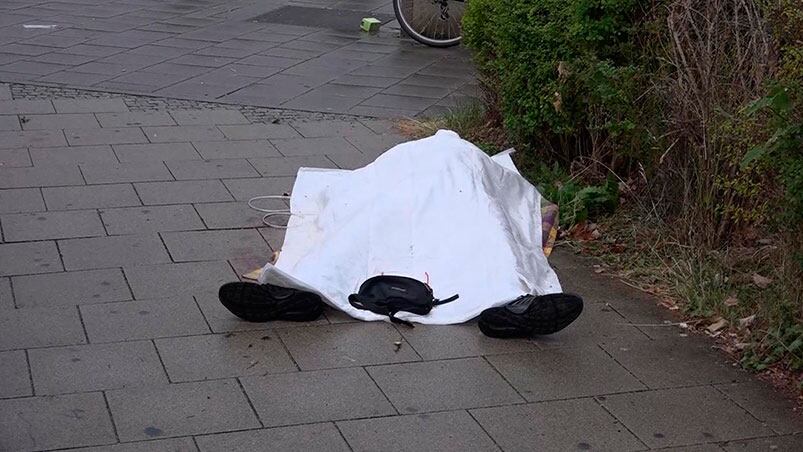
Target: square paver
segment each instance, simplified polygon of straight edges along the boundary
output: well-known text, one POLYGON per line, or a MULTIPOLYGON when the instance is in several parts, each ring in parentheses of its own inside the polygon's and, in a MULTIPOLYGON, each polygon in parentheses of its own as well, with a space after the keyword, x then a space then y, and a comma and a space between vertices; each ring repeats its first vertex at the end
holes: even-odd
POLYGON ((156 127, 144 127, 143 129, 149 140, 154 143, 161 142, 176 142, 203 141, 224 140, 225 136, 215 126, 158 126, 156 127))
POLYGON ((174 179, 163 162, 155 161, 145 161, 143 162, 122 163, 114 164, 87 164, 81 165, 81 171, 88 184, 101 184, 131 182, 162 181, 168 181, 174 179))
POLYGON ((453 451, 498 451, 493 442, 466 411, 452 411, 437 413, 390 417, 338 422, 338 427, 354 452, 387 450, 415 452, 424 450, 453 451))
POLYGON ((605 450, 620 451, 645 449, 642 443, 630 433, 625 427, 591 399, 572 400, 471 410, 472 415, 505 451, 560 450, 605 450))
POLYGON ((203 223, 194 209, 191 205, 171 205, 169 206, 147 206, 101 210, 100 215, 104 225, 109 235, 138 234, 151 232, 196 230, 205 228, 203 223))
POLYGON ((707 342, 693 337, 672 339, 662 339, 654 341, 623 342, 606 344, 602 347, 615 359, 650 388, 661 388, 712 383, 726 383, 745 380, 750 377, 746 372, 735 367, 725 355, 711 349, 707 342))
POLYGON ((17 149, 12 149, 0 150, 0 166, 5 168, 24 167, 30 167, 32 164, 28 149, 24 148, 17 149))
POLYGON ((126 282, 120 269, 106 269, 85 271, 52 273, 43 275, 19 276, 12 278, 17 306, 21 308, 38 307, 66 306, 79 304, 129 300, 131 295, 126 282))
POLYGON ((13 309, 15 308, 15 305, 11 287, 10 278, 8 277, 0 277, 0 310, 13 309))
POLYGON ((383 322, 370 322, 366 323, 344 324, 304 328, 282 329, 279 333, 291 354, 301 369, 306 370, 416 361, 421 358, 410 348, 403 346, 397 350, 393 343, 403 340, 401 336, 392 326, 383 322))
POLYGON ((0 378, 3 383, 0 387, 0 398, 24 397, 32 395, 32 391, 26 356, 24 351, 9 351, 7 352, 0 352, 0 378))
POLYGON ((0 215, 0 221, 3 227, 4 238, 9 242, 85 237, 93 237, 106 235, 104 229, 97 212, 93 210, 80 211, 26 213, 0 215))
POLYGON ((49 210, 65 210, 88 209, 139 206, 141 203, 131 184, 108 184, 102 185, 63 187, 47 187, 42 189, 45 202, 49 210))
POLYGON ((269 335, 264 332, 243 332, 236 333, 180 337, 155 340, 158 350, 170 378, 173 382, 259 375, 281 372, 290 372, 298 370, 277 337, 269 335))
POLYGON ((281 157, 281 155, 269 141, 265 140, 239 140, 237 141, 229 141, 195 142, 195 147, 204 159, 254 158, 275 157, 281 157))
POLYGON ((250 164, 246 159, 217 159, 215 160, 195 160, 169 161, 165 163, 173 175, 177 180, 211 179, 232 178, 242 178, 258 176, 259 174, 250 164))
POLYGON ((67 146, 64 133, 60 130, 25 130, 23 131, 0 131, 0 142, 7 148, 30 147, 44 147, 67 146))
POLYGON ((487 337, 481 332, 475 322, 465 324, 453 325, 418 325, 414 328, 400 330, 406 341, 426 360, 453 358, 537 350, 535 343, 524 339, 515 339, 503 340, 487 337))
POLYGON ((113 145, 114 152, 121 163, 136 162, 158 162, 176 160, 193 160, 201 158, 193 146, 189 143, 149 143, 143 144, 113 145))
POLYGON ((68 308, 39 308, 0 310, 0 349, 6 350, 11 349, 40 347, 79 344, 86 342, 85 336, 77 310, 73 307, 68 308))
POLYGON ((142 183, 135 184, 135 187, 145 205, 170 204, 177 204, 211 202, 231 201, 234 199, 224 185, 219 180, 199 180, 195 181, 186 181, 164 182, 142 183))
POLYGON ((238 280, 227 261, 213 261, 208 262, 175 263, 159 265, 137 265, 124 267, 124 271, 134 293, 135 298, 142 299, 183 295, 191 295, 216 291, 224 283, 238 280))
POLYGON ((90 341, 94 343, 144 339, 209 333, 209 329, 194 300, 189 296, 152 300, 84 305, 80 307, 82 316, 90 341))
POLYGON ((170 262, 170 258, 158 236, 154 235, 132 235, 62 240, 58 243, 66 270, 94 269, 130 265, 158 264, 170 262))
POLYGON ((0 213, 32 212, 45 210, 42 196, 38 188, 27 188, 23 189, 10 189, 0 190, 0 213))
POLYGON ((37 167, 15 168, 4 168, 0 169, 0 188, 44 187, 51 186, 83 185, 84 181, 79 170, 76 166, 60 167, 37 167))
POLYGON ((29 355, 33 383, 37 394, 44 395, 114 389, 142 385, 157 385, 167 384, 167 379, 155 349, 150 341, 134 341, 109 344, 97 344, 30 350, 29 355))
POLYGON ((103 396, 100 392, 99 393, 74 394, 51 397, 39 397, 4 400, 0 400, 0 447, 5 450, 26 451, 116 443, 115 435, 103 396))
POLYGON ((37 114, 56 113, 50 100, 34 100, 22 99, 12 100, 0 100, 0 114, 5 115, 30 114, 37 114))
POLYGON ((23 125, 23 129, 28 130, 55 129, 72 129, 99 128, 100 126, 94 115, 86 113, 76 113, 74 114, 57 114, 35 115, 26 115, 23 125))
POLYGON ((267 426, 273 426, 324 421, 395 415, 396 411, 372 381, 363 368, 350 368, 243 378, 243 385, 263 423, 267 426))
POLYGON ((251 256, 268 258, 271 253, 267 244, 258 232, 254 230, 222 230, 218 231, 208 231, 170 232, 162 234, 163 240, 175 262, 190 261, 215 260, 233 258, 239 258, 251 256))
POLYGON ((34 274, 63 271, 62 263, 59 257, 59 253, 54 242, 34 242, 27 243, 0 244, 0 276, 34 274))
POLYGON ((149 141, 145 136, 140 128, 132 127, 120 127, 122 128, 82 129, 68 129, 63 132, 71 146, 88 145, 139 143, 145 143, 149 141))
POLYGON ((370 367, 368 371, 399 412, 409 414, 423 412, 471 408, 524 402, 523 400, 509 384, 486 362, 480 358, 459 359, 398 364, 370 367))
POLYGON ((570 398, 646 389, 646 387, 603 351, 595 346, 586 348, 560 348, 534 352, 487 356, 488 360, 520 394, 529 401, 570 398))
POLYGON ((144 440, 162 436, 166 437, 221 432, 261 427, 236 381, 232 380, 217 380, 213 381, 173 384, 166 386, 111 391, 107 393, 109 404, 121 441, 144 440))
POLYGON ((0 130, 5 131, 14 131, 21 130, 21 125, 18 116, 14 115, 2 115, 0 118, 0 130))
POLYGON ((195 437, 201 452, 212 452, 225 450, 231 452, 250 452, 270 447, 278 451, 340 452, 348 452, 350 449, 335 426, 331 423, 319 423, 285 427, 208 435, 195 437))
POLYGON ((622 422, 646 444, 652 448, 687 445, 705 442, 729 441, 774 434, 769 428, 764 426, 746 412, 715 389, 707 386, 613 395, 600 398, 602 405, 622 422))

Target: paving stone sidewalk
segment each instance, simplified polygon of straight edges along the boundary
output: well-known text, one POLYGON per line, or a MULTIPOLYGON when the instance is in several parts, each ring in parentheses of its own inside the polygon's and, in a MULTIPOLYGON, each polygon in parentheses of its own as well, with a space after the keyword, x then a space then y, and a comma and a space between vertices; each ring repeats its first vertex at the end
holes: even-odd
POLYGON ((803 423, 791 412, 791 403, 734 366, 707 341, 662 324, 671 318, 652 300, 589 270, 589 264, 559 250, 551 260, 567 290, 583 294, 587 303, 581 319, 560 334, 536 340, 495 340, 482 336, 475 324, 410 329, 389 324, 356 322, 331 309, 317 322, 252 324, 239 321, 217 303, 216 287, 262 264, 282 242, 281 230, 266 228, 244 202, 254 195, 287 193, 299 166, 350 168, 361 166, 404 138, 396 134, 388 121, 367 118, 292 114, 207 104, 198 109, 174 109, 180 101, 129 96, 81 97, 81 91, 48 91, 48 98, 15 98, 35 91, 0 84, 0 450, 46 450, 89 447, 96 451, 409 450, 631 450, 666 449, 690 451, 801 450, 803 423))
POLYGON ((205 100, 309 111, 388 117, 438 113, 469 101, 479 93, 473 70, 463 48, 432 49, 401 38, 393 21, 385 25, 379 34, 371 35, 359 31, 359 13, 393 18, 390 0, 139 0, 5 0, 0 3, 0 82, 34 83, 195 100, 205 100), (344 13, 357 14, 353 24, 345 28, 327 20, 310 25, 299 25, 307 15, 317 11, 324 19, 344 13), (274 19, 277 11, 292 12, 296 22, 274 19), (263 17, 273 12, 274 20, 263 17))

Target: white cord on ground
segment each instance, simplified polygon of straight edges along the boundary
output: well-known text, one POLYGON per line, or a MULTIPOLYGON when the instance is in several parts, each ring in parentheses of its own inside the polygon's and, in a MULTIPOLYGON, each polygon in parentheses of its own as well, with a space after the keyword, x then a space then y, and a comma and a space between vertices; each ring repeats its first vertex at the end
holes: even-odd
POLYGON ((262 218, 262 222, 269 227, 280 229, 287 229, 288 225, 283 225, 271 223, 268 218, 279 215, 287 215, 288 217, 292 214, 290 209, 268 209, 255 206, 253 202, 266 199, 285 200, 290 200, 290 195, 267 195, 265 196, 260 196, 254 197, 248 200, 248 206, 254 210, 265 213, 262 218))

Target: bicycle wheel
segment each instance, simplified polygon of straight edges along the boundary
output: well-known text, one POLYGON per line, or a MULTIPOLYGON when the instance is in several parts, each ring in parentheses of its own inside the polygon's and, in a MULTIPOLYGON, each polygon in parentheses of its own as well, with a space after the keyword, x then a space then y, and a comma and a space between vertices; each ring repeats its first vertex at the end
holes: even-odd
POLYGON ((437 47, 446 47, 453 46, 459 43, 461 39, 461 23, 466 4, 465 0, 394 0, 394 11, 400 25, 404 31, 414 39, 426 45, 437 47))

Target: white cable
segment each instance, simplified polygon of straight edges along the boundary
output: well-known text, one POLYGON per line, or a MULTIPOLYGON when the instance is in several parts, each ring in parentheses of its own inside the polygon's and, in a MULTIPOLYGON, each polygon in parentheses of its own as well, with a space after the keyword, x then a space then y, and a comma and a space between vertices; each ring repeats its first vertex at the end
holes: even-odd
POLYGON ((280 229, 287 229, 288 225, 281 225, 272 223, 268 221, 268 217, 279 215, 287 215, 288 217, 292 214, 290 209, 267 209, 255 206, 252 202, 259 200, 267 199, 290 200, 290 195, 267 195, 265 196, 259 196, 249 199, 247 204, 251 209, 265 213, 262 218, 262 222, 269 227, 280 229))

